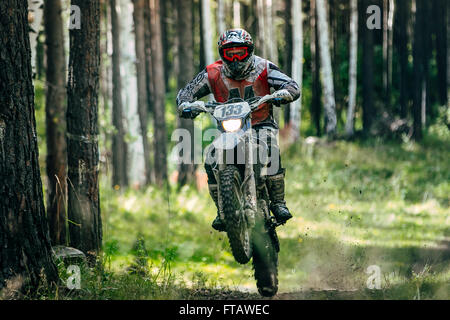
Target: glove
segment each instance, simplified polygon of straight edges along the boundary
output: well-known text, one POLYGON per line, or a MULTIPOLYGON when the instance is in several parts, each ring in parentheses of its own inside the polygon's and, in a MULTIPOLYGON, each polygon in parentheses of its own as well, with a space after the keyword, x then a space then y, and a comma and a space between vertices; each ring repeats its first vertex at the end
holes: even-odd
POLYGON ((288 90, 284 89, 280 90, 279 90, 273 93, 274 99, 273 98, 273 103, 278 106, 281 104, 285 104, 289 103, 293 101, 292 95, 290 94, 288 90))
POLYGON ((188 102, 183 102, 178 108, 179 117, 189 119, 193 119, 200 114, 199 113, 199 112, 192 108, 188 102))

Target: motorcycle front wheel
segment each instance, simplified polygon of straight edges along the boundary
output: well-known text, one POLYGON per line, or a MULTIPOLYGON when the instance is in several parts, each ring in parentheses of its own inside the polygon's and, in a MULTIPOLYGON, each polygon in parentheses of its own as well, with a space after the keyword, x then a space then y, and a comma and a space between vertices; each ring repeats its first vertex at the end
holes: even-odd
POLYGON ((251 229, 248 225, 243 213, 244 196, 241 190, 242 179, 238 168, 233 165, 227 165, 225 169, 219 172, 220 186, 219 190, 223 213, 224 213, 226 229, 233 256, 238 263, 243 264, 248 263, 252 256, 251 233, 251 229))

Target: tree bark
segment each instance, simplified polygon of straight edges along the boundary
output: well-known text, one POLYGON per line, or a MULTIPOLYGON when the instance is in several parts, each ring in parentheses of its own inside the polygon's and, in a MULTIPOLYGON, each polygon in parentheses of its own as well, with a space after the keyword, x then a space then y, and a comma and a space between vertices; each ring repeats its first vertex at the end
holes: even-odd
MULTIPOLYGON (((178 82, 178 89, 183 88, 194 76, 193 38, 192 29, 192 0, 178 0, 177 3, 178 17, 177 21, 179 42, 178 40, 178 63, 179 67, 178 82)), ((178 170, 178 183, 180 187, 187 183, 191 183, 194 179, 195 167, 193 161, 193 148, 191 148, 191 163, 187 164, 180 164, 178 170)), ((178 118, 179 122, 178 127, 188 130, 193 141, 194 126, 193 121, 189 119, 184 119, 178 118)))
POLYGON ((171 64, 169 60, 170 45, 169 38, 169 28, 170 12, 171 8, 169 8, 170 1, 161 1, 161 27, 162 39, 163 55, 164 67, 165 73, 164 71, 165 87, 167 92, 169 88, 169 80, 171 72, 171 64))
POLYGON ((311 43, 310 41, 311 59, 312 89, 311 117, 316 128, 316 135, 319 136, 321 135, 321 98, 320 91, 321 93, 320 76, 320 58, 318 52, 319 43, 318 40, 318 32, 316 20, 317 16, 316 9, 316 0, 310 0, 310 35, 311 43))
POLYGON ((201 20, 202 20, 203 47, 205 60, 206 65, 212 64, 214 61, 212 45, 211 18, 210 0, 201 0, 202 12, 201 20))
POLYGON ((357 75, 357 64, 358 42, 358 9, 357 0, 350 0, 350 44, 349 73, 349 96, 347 116, 346 125, 346 135, 350 137, 354 135, 354 116, 356 103, 357 75))
POLYGON ((239 0, 233 0, 233 28, 241 28, 241 13, 240 15, 241 10, 241 6, 239 0))
POLYGON ((268 56, 266 32, 267 25, 266 24, 266 19, 264 0, 257 0, 256 4, 256 8, 258 23, 258 30, 256 48, 259 52, 259 53, 262 57, 266 57, 268 56))
POLYGON ((321 62, 321 75, 323 88, 326 125, 326 134, 331 137, 335 135, 336 131, 336 107, 334 91, 333 76, 329 44, 329 36, 326 9, 326 0, 316 0, 316 6, 318 21, 318 29, 320 48, 319 47, 321 62))
POLYGON ((99 201, 98 174, 99 155, 98 150, 98 104, 100 53, 100 6, 98 0, 85 1, 81 0, 72 0, 72 4, 79 6, 81 14, 81 29, 70 29, 70 48, 68 94, 67 123, 68 173, 68 211, 70 242, 71 246, 79 249, 90 256, 95 256, 101 248, 102 234, 102 228, 99 201))
POLYGON ((447 73, 449 67, 447 63, 448 55, 447 29, 450 22, 447 21, 448 17, 447 6, 448 8, 448 0, 436 0, 432 1, 433 11, 433 16, 436 20, 434 25, 436 37, 435 39, 436 49, 436 55, 438 87, 438 96, 440 105, 446 105, 448 100, 447 93, 448 84, 447 73))
MULTIPOLYGON (((292 62, 293 32, 292 27, 293 23, 292 14, 292 0, 284 0, 284 20, 285 26, 284 30, 285 34, 285 48, 284 63, 283 68, 289 76, 292 72, 292 62)), ((284 109, 284 125, 288 127, 290 120, 290 105, 287 105, 284 109)))
POLYGON ((66 107, 65 103, 66 95, 66 63, 64 45, 63 25, 61 13, 62 9, 60 0, 45 0, 44 17, 47 51, 47 65, 46 78, 47 82, 46 103, 46 130, 47 152, 46 166, 48 179, 48 197, 47 214, 49 222, 51 239, 53 244, 61 245, 66 244, 66 206, 65 202, 67 198, 66 182, 67 176, 67 149, 65 133, 66 133, 66 107))
MULTIPOLYGON (((302 0, 294 0, 291 8, 293 20, 293 31, 292 64, 292 77, 302 89, 303 65, 303 23, 302 0)), ((296 101, 290 104, 290 110, 291 136, 294 142, 300 137, 301 113, 301 97, 296 101)))
POLYGON ((160 0, 150 0, 151 26, 152 58, 152 62, 154 97, 154 108, 153 112, 154 122, 154 150, 155 182, 161 187, 167 180, 167 156, 166 145, 167 139, 165 115, 165 92, 164 79, 162 42, 160 15, 160 0))
POLYGON ((398 1, 398 8, 397 12, 398 20, 398 41, 396 41, 398 46, 400 74, 399 78, 400 86, 400 117, 404 119, 408 118, 409 92, 409 84, 410 82, 408 72, 408 30, 409 4, 409 0, 398 1))
POLYGON ((224 1, 226 0, 217 0, 217 26, 219 34, 220 36, 226 30, 225 19, 225 14, 224 1))
POLYGON ((151 174, 152 170, 150 156, 149 140, 147 135, 148 127, 148 111, 147 82, 151 79, 147 79, 146 66, 145 37, 145 24, 144 20, 145 0, 133 0, 134 8, 133 14, 135 35, 136 66, 138 97, 138 109, 140 125, 140 130, 142 137, 144 154, 145 178, 146 184, 151 183, 151 174))
POLYGON ((30 28, 29 32, 31 51, 31 61, 33 77, 36 73, 36 66, 37 46, 38 38, 43 16, 43 10, 44 0, 28 0, 28 20, 30 24, 30 28))
POLYGON ((113 125, 116 131, 113 135, 112 144, 112 165, 113 169, 112 180, 112 184, 114 188, 118 187, 122 188, 128 186, 127 153, 127 146, 125 142, 125 134, 122 97, 122 81, 120 68, 121 64, 121 60, 120 23, 117 11, 116 0, 110 0, 110 5, 112 32, 112 39, 113 51, 112 58, 113 80, 113 101, 112 115, 113 125))
MULTIPOLYGON (((368 28, 364 28, 363 49, 363 58, 362 75, 363 79, 362 83, 363 89, 363 131, 365 134, 369 134, 371 129, 373 118, 375 117, 375 113, 373 101, 374 95, 373 96, 374 88, 374 60, 373 62, 374 54, 374 30, 369 30, 368 28)), ((362 12, 363 12, 365 16, 365 9, 371 4, 371 0, 365 0, 362 12)))
POLYGON ((44 275, 48 283, 56 282, 58 278, 57 270, 52 260, 50 242, 44 204, 38 157, 34 100, 34 90, 32 82, 31 56, 27 4, 25 0, 0 1, 0 14, 1 18, 0 29, 0 88, 0 292, 3 297, 12 298, 28 284, 31 292, 36 290, 44 275))
POLYGON ((422 115, 423 97, 425 90, 425 71, 424 67, 425 61, 425 41, 423 31, 425 24, 425 16, 426 0, 416 0, 416 7, 414 33, 413 54, 414 89, 413 102, 413 138, 418 141, 422 139, 422 115))

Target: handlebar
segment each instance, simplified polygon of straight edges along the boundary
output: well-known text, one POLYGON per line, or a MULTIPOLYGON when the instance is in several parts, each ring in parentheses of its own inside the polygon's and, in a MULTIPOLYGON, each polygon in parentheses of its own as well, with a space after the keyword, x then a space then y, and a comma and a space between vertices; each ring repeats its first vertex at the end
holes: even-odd
MULTIPOLYGON (((259 96, 250 98, 244 102, 248 102, 252 111, 256 109, 261 105, 267 102, 272 101, 277 102, 277 101, 281 102, 283 99, 288 100, 292 100, 292 96, 290 94, 287 90, 283 89, 275 92, 272 94, 261 97, 259 96)), ((204 102, 199 100, 194 102, 187 104, 183 110, 184 111, 195 111, 199 113, 206 112, 213 112, 217 106, 229 103, 230 100, 226 102, 222 103, 214 101, 204 102)))

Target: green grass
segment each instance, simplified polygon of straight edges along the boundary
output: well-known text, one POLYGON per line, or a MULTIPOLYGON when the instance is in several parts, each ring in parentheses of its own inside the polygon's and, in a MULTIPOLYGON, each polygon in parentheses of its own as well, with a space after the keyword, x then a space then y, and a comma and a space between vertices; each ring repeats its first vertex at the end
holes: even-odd
MULTIPOLYGON (((450 299, 450 161, 450 132, 441 122, 429 128, 424 143, 418 144, 406 140, 401 143, 380 141, 376 139, 363 142, 320 142, 312 147, 303 142, 283 150, 282 161, 287 170, 286 187, 287 204, 295 217, 278 230, 281 246, 279 260, 280 298, 339 299, 343 298, 394 299, 450 299), (372 264, 381 268, 381 290, 368 290, 366 269, 372 264)), ((239 265, 232 257, 226 237, 210 228, 217 211, 207 190, 197 190, 190 185, 179 190, 172 184, 169 190, 151 186, 144 190, 113 190, 103 167, 100 182, 101 207, 103 222, 103 249, 102 258, 97 268, 82 268, 82 289, 77 291, 41 291, 41 299, 160 299, 220 297, 233 294, 231 290, 256 292, 251 264, 239 265)), ((45 131, 42 83, 36 81, 37 117, 41 169, 45 186, 45 131)), ((60 266, 62 280, 66 279, 64 266, 60 266)), ((173 112, 167 116, 173 120, 173 112)))
MULTIPOLYGON (((420 145, 409 142, 403 144, 374 141, 361 143, 340 141, 331 143, 321 142, 313 147, 302 144, 292 146, 283 152, 283 161, 287 171, 287 203, 294 215, 287 225, 278 229, 281 245, 279 261, 280 293, 301 292, 310 298, 429 299, 449 299, 450 221, 449 198, 450 191, 449 144, 445 139, 420 145), (368 290, 366 269, 372 264, 381 268, 381 290, 368 290), (348 292, 348 296, 333 296, 333 292, 348 292)), ((256 291, 250 264, 241 266, 233 260, 225 235, 210 228, 216 210, 207 190, 200 190, 187 186, 177 191, 173 185, 170 191, 153 187, 138 191, 134 190, 116 191, 110 188, 105 175, 101 182, 101 200, 104 236, 104 258, 100 274, 87 268, 81 292, 61 296, 65 298, 102 299, 158 299, 185 298, 194 291, 206 288, 212 289, 256 291), (190 288, 189 294, 179 288, 190 288)))

